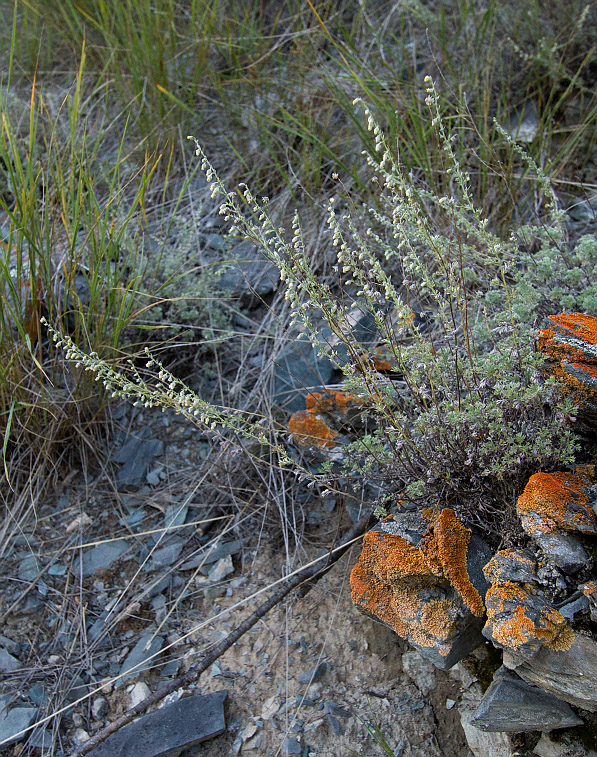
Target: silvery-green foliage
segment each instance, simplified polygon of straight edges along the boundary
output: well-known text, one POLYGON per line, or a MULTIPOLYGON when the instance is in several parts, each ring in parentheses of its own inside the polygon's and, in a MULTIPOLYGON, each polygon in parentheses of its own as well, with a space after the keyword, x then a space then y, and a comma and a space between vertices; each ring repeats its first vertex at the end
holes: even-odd
POLYGON ((345 449, 345 472, 383 479, 386 489, 433 504, 450 504, 483 527, 492 530, 531 472, 572 463, 578 445, 570 426, 576 408, 547 374, 542 356, 535 351, 536 330, 542 317, 540 305, 548 302, 558 309, 590 304, 593 293, 586 291, 586 272, 595 266, 595 247, 583 238, 568 257, 563 252, 562 214, 546 177, 535 166, 550 222, 543 232, 528 226, 506 241, 492 233, 468 192, 469 179, 456 158, 437 106, 437 92, 428 80, 427 102, 452 181, 452 196, 437 197, 404 173, 371 112, 360 101, 375 139, 378 160, 366 156, 380 189, 380 203, 368 210, 370 222, 364 229, 353 214, 339 212, 336 200, 330 200, 328 226, 337 257, 338 287, 319 280, 306 261, 299 220, 295 217, 290 238, 273 222, 266 205, 243 186, 244 205, 223 187, 198 144, 197 152, 214 192, 225 196, 221 211, 237 230, 257 242, 280 268, 295 318, 311 332, 313 342, 343 369, 348 390, 368 399, 375 430, 345 449), (347 290, 370 313, 400 381, 387 380, 372 369, 350 323, 347 290), (347 349, 348 362, 320 339, 322 320, 347 349), (555 304, 546 273, 552 266, 557 274, 555 304), (400 278, 387 273, 398 268, 400 278))

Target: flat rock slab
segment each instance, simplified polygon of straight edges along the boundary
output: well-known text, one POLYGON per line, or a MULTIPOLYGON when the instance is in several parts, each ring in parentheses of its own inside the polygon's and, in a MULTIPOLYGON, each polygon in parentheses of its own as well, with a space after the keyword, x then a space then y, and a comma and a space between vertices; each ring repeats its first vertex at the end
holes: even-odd
POLYGON ((112 456, 112 461, 123 464, 116 476, 118 486, 130 486, 137 487, 144 483, 149 466, 154 457, 162 455, 164 450, 163 442, 159 439, 130 437, 112 456))
POLYGON ((30 707, 15 707, 11 709, 7 709, 10 701, 10 696, 0 697, 0 749, 8 745, 27 738, 27 736, 18 736, 20 732, 26 729, 34 722, 38 715, 38 709, 30 707))
POLYGON ((156 664, 156 658, 154 657, 162 648, 164 644, 164 639, 160 636, 153 636, 153 632, 149 631, 141 635, 138 642, 125 659, 121 667, 120 674, 123 676, 115 683, 116 687, 120 687, 127 681, 136 678, 144 671, 156 664), (149 647, 145 648, 149 643, 149 647))
POLYGON ((89 753, 89 757, 177 757, 182 750, 195 746, 224 732, 226 727, 224 709, 224 705, 228 692, 223 690, 208 695, 187 697, 139 718, 132 723, 122 728, 89 753))
POLYGON ((274 360, 275 366, 273 385, 273 396, 276 403, 289 413, 293 413, 305 409, 305 395, 315 389, 319 389, 330 382, 334 367, 332 363, 328 357, 319 355, 319 350, 311 344, 305 335, 299 335, 290 344, 283 348, 274 360))
POLYGON ((597 712, 597 641, 578 633, 568 650, 553 650, 543 646, 534 656, 527 660, 522 656, 508 650, 504 651, 503 664, 529 683, 535 685, 569 703, 592 712, 597 712))
POLYGON ((494 679, 469 722, 474 726, 485 732, 505 732, 514 733, 539 730, 545 731, 582 725, 583 721, 573 712, 570 706, 553 695, 527 683, 502 666, 495 674, 494 679))
POLYGON ((83 552, 81 566, 81 558, 76 558, 73 564, 72 571, 74 575, 78 575, 82 573, 83 578, 90 577, 100 570, 106 569, 129 549, 129 543, 124 539, 117 539, 119 540, 105 542, 83 552))
POLYGON ((238 245, 231 253, 231 259, 226 262, 227 267, 221 275, 218 282, 218 287, 222 290, 240 298, 248 305, 252 305, 262 297, 271 293, 277 289, 280 281, 280 272, 276 265, 272 262, 253 244, 248 240, 238 245))

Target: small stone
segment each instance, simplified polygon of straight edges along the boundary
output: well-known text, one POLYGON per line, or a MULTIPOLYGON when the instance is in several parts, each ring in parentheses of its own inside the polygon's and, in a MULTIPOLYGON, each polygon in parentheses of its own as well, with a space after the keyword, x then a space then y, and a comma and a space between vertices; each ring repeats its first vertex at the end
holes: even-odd
POLYGON ((449 710, 453 709, 456 703, 456 701, 450 698, 447 698, 446 701, 446 709, 449 710))
POLYGON ((145 479, 147 484, 151 486, 156 486, 161 482, 160 474, 163 469, 163 465, 158 465, 158 466, 147 472, 145 479))
POLYGON ((236 246, 230 253, 231 262, 226 269, 220 276, 218 283, 219 288, 241 299, 241 302, 248 306, 259 304, 262 298, 276 290, 280 281, 280 271, 251 241, 245 241, 236 246))
POLYGON ((195 746, 208 739, 214 738, 225 731, 224 703, 228 693, 224 690, 202 696, 186 697, 140 717, 132 723, 120 729, 89 753, 89 757, 159 757, 168 757, 195 746))
POLYGON ((92 713, 95 719, 99 720, 104 718, 108 712, 108 705, 107 701, 105 697, 100 696, 95 698, 92 703, 92 713))
POLYGON ((77 746, 81 746, 89 740, 90 736, 88 732, 80 727, 75 729, 73 736, 74 741, 77 746))
POLYGON ((160 570, 170 565, 176 561, 180 555, 184 544, 183 540, 173 539, 169 543, 155 549, 151 554, 144 567, 144 570, 151 571, 160 570))
MULTIPOLYGON (((163 454, 164 446, 162 440, 146 438, 129 437, 120 449, 112 455, 112 460, 123 464, 116 476, 116 480, 119 485, 138 487, 144 482, 150 464, 153 458, 163 454)), ((150 433, 146 429, 145 434, 150 433)))
POLYGON ((262 708, 260 716, 263 720, 268 720, 272 717, 278 712, 280 705, 279 700, 277 696, 272 696, 265 701, 262 708))
POLYGON ((35 555, 27 555, 19 564, 17 571, 18 578, 23 581, 29 582, 35 580, 39 574, 40 570, 40 563, 35 555))
POLYGON ((329 714, 346 718, 351 717, 351 713, 347 710, 339 706, 331 700, 327 700, 329 701, 324 702, 324 713, 329 714))
POLYGON ((320 663, 316 666, 301 674, 297 679, 299 683, 304 684, 310 684, 318 681, 324 676, 327 671, 328 667, 327 663, 325 661, 320 663))
POLYGON ((18 656, 22 649, 21 643, 15 641, 1 634, 0 635, 0 645, 6 649, 10 654, 14 656, 18 656))
POLYGON ((164 639, 160 636, 155 636, 150 632, 143 633, 135 646, 127 656, 120 669, 121 675, 131 671, 128 675, 125 675, 116 682, 116 687, 121 686, 124 682, 133 678, 137 678, 142 672, 148 669, 157 662, 157 657, 152 656, 160 651, 164 643, 164 639), (148 643, 150 644, 146 650, 145 647, 148 643))
POLYGON ((37 708, 25 707, 15 707, 8 709, 11 698, 10 696, 2 696, 0 699, 0 741, 4 747, 27 737, 17 735, 22 731, 28 728, 36 719, 39 711, 37 708))
POLYGON ((536 730, 549 731, 560 728, 568 728, 583 724, 582 720, 575 715, 569 705, 535 686, 530 685, 502 666, 496 673, 492 683, 469 721, 474 726, 484 731, 517 733, 536 730))
POLYGON ((417 686, 423 695, 427 694, 435 688, 436 679, 435 674, 435 668, 433 664, 423 658, 418 652, 413 650, 405 652, 401 657, 403 669, 406 674, 417 686))
POLYGON ((89 577, 101 570, 105 570, 111 566, 118 558, 128 551, 129 547, 129 543, 124 539, 116 539, 118 540, 105 542, 83 551, 82 562, 80 557, 76 558, 73 564, 72 571, 75 576, 81 575, 85 578, 89 577))
POLYGON ((20 661, 14 657, 9 652, 2 648, 0 648, 0 671, 10 672, 16 670, 21 667, 20 661))
POLYGON ((134 707, 147 699, 151 695, 151 691, 145 682, 139 681, 132 688, 130 692, 130 708, 134 707))
POLYGON ((175 504, 167 506, 164 516, 164 524, 166 529, 177 526, 181 526, 185 523, 188 512, 188 505, 175 504))
POLYGON ((297 739, 291 738, 286 738, 283 744, 282 750, 284 754, 293 755, 298 754, 302 754, 302 748, 300 743, 297 739))
POLYGON ((208 575, 209 580, 215 583, 221 581, 229 575, 234 572, 234 567, 232 557, 229 555, 223 558, 222 558, 209 570, 208 575))
POLYGON ((575 615, 589 609, 589 599, 585 596, 581 596, 575 600, 558 607, 558 609, 562 616, 568 619, 573 619, 575 615))
POLYGON ((201 549, 180 567, 180 570, 190 570, 198 567, 212 564, 229 555, 234 555, 238 553, 242 550, 243 544, 242 540, 231 540, 233 541, 207 545, 201 549))

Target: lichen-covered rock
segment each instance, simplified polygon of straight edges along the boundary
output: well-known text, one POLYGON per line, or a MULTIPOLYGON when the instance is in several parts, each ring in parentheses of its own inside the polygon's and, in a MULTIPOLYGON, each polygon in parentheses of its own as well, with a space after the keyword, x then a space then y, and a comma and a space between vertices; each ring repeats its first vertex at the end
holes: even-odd
POLYGON ((577 531, 590 534, 597 534, 597 517, 590 503, 590 488, 593 477, 593 466, 579 466, 575 472, 537 473, 531 476, 522 494, 518 499, 517 510, 524 530, 532 537, 557 531, 577 531))
POLYGON ((557 648, 547 645, 541 647, 537 653, 530 658, 510 650, 504 651, 503 662, 506 667, 515 671, 524 680, 549 692, 568 703, 593 712, 597 711, 597 642, 590 637, 577 632, 572 642, 567 648, 557 648))
POLYGON ((575 636, 566 619, 528 586, 511 581, 491 585, 486 595, 487 621, 482 633, 496 646, 516 651, 519 655, 532 656, 544 645, 554 649, 569 649, 575 636))
POLYGON ((553 363, 551 371, 582 399, 597 400, 597 317, 580 313, 549 315, 550 327, 541 331, 538 341, 539 349, 544 352, 553 363))
POLYGON ((528 550, 505 549, 497 552, 488 563, 484 566, 483 571, 490 584, 503 583, 508 581, 519 582, 530 582, 536 580, 536 561, 533 553, 528 550))
POLYGON ((592 506, 591 486, 594 475, 594 466, 579 466, 574 473, 567 472, 537 473, 530 478, 522 494, 518 499, 517 508, 523 529, 540 547, 547 558, 567 573, 572 573, 583 567, 589 558, 579 539, 573 534, 597 534, 597 517, 592 506))
POLYGON ((330 448, 334 446, 337 432, 332 429, 319 414, 311 410, 295 412, 289 420, 289 430, 296 442, 303 446, 312 446, 322 448, 330 448))
POLYGON ((289 420, 289 430, 296 442, 301 445, 326 449, 332 448, 337 445, 339 433, 348 430, 363 407, 364 402, 356 396, 342 391, 332 390, 326 390, 322 392, 312 392, 306 395, 306 409, 293 413, 289 420))
POLYGON ((352 599, 358 609, 387 625, 417 648, 425 658, 442 668, 450 667, 482 642, 480 631, 484 609, 483 601, 478 589, 471 583, 467 567, 467 554, 470 532, 460 521, 453 510, 446 508, 440 512, 426 511, 427 529, 416 546, 416 537, 409 539, 383 530, 392 527, 385 524, 367 533, 364 538, 362 553, 351 574, 352 599))
POLYGON ((551 371, 573 395, 579 406, 578 428, 593 435, 597 425, 597 317, 580 313, 549 315, 550 326, 539 333, 538 348, 549 358, 551 371))

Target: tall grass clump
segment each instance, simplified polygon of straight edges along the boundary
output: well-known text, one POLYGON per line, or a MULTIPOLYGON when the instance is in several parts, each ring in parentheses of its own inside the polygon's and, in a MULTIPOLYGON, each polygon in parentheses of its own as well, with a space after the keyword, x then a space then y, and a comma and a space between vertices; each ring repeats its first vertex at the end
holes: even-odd
POLYGON ((145 312, 154 302, 148 290, 147 260, 138 244, 147 221, 145 206, 152 193, 151 182, 161 157, 148 158, 140 165, 132 166, 128 159, 126 123, 118 131, 101 110, 101 95, 85 76, 84 53, 74 83, 60 94, 42 92, 35 79, 29 92, 11 85, 11 72, 0 94, 0 217, 2 221, 2 244, 0 251, 0 425, 6 497, 3 529, 15 534, 50 476, 59 469, 67 450, 85 457, 103 435, 100 421, 103 399, 87 375, 64 371, 61 359, 39 325, 43 315, 87 350, 93 350, 109 361, 118 358, 126 344, 131 351, 136 327, 143 325, 145 312), (81 439, 88 439, 90 445, 80 445, 81 439))
MULTIPOLYGON (((374 208, 348 208, 338 196, 329 200, 329 240, 336 250, 336 282, 324 282, 308 263, 299 218, 295 216, 290 237, 277 225, 264 200, 259 200, 246 186, 229 193, 198 143, 197 152, 213 192, 224 196, 221 211, 234 233, 253 239, 280 268, 294 320, 344 373, 347 389, 367 401, 370 432, 342 449, 344 461, 340 472, 329 464, 320 479, 340 474, 356 480, 366 476, 381 481, 386 495, 379 504, 390 504, 397 496, 433 506, 451 505, 468 521, 497 536, 504 536, 504 523, 515 529, 514 500, 529 473, 541 467, 568 464, 579 448, 569 423, 575 408, 545 371, 542 357, 535 350, 535 335, 554 282, 545 281, 540 260, 566 254, 561 212, 546 176, 533 165, 543 193, 544 228, 526 227, 505 240, 495 235, 471 197, 469 178, 455 155, 449 133, 440 112, 436 87, 428 80, 426 102, 452 181, 452 194, 439 196, 414 181, 395 157, 368 107, 363 106, 378 155, 367 159, 379 186, 379 201, 374 208), (373 319, 381 345, 390 355, 396 380, 380 376, 356 335, 353 315, 355 305, 373 319), (323 324, 342 349, 321 337, 323 324)), ((254 435, 261 422, 252 429, 234 415, 193 399, 161 369, 157 388, 139 380, 137 390, 126 377, 111 371, 108 381, 112 390, 134 396, 143 404, 169 406, 196 417, 212 431, 220 427, 254 435)), ((556 275, 570 307, 576 307, 585 296, 581 273, 570 277, 563 265, 556 275)), ((595 269, 597 249, 584 239, 571 254, 583 275, 595 269)), ((67 343, 69 357, 104 377, 102 365, 67 343)), ((505 149, 518 151, 525 162, 529 159, 502 129, 505 149)))

